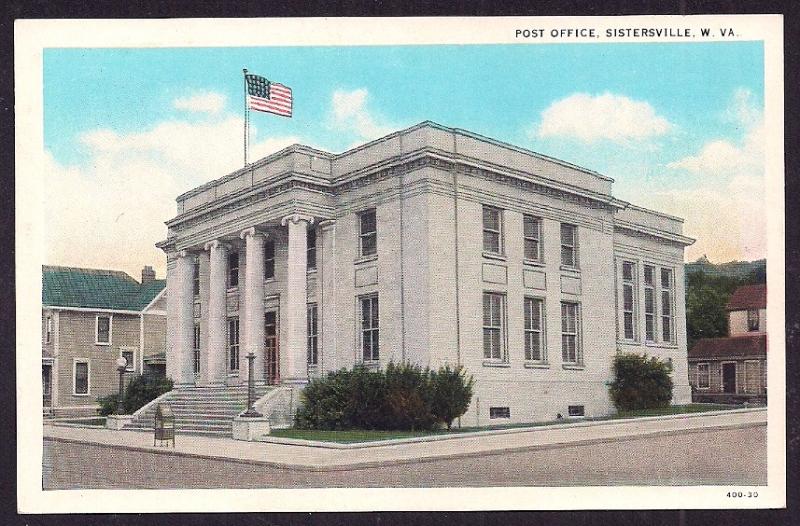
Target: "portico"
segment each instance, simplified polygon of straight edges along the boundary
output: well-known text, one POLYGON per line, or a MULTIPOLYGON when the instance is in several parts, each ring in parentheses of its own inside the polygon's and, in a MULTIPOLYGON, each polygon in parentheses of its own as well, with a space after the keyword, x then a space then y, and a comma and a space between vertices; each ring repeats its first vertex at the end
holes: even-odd
POLYGON ((239 385, 248 382, 247 355, 251 352, 255 355, 253 375, 257 384, 274 383, 279 378, 282 383, 302 384, 308 381, 306 337, 307 325, 306 315, 308 292, 308 230, 316 223, 313 215, 295 212, 276 219, 218 235, 212 239, 168 253, 168 284, 172 292, 169 296, 171 350, 167 373, 178 387, 191 386, 215 387, 239 385), (285 240, 286 250, 281 253, 280 267, 285 270, 285 278, 279 284, 275 278, 275 240, 285 240), (279 318, 284 338, 266 334, 270 323, 277 324, 279 318), (281 316, 264 316, 269 312, 282 312, 281 316), (267 354, 268 346, 273 354, 271 362, 267 354))

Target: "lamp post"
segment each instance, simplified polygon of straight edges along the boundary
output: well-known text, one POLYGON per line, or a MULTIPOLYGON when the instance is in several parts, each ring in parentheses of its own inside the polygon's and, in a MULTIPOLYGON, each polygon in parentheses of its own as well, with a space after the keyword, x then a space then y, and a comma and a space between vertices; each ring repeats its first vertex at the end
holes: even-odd
POLYGON ((123 357, 119 357, 116 361, 117 369, 119 373, 119 391, 117 403, 116 414, 121 416, 123 413, 123 376, 127 367, 127 360, 123 357))
POLYGON ((255 410, 253 406, 254 400, 254 380, 253 365, 255 356, 253 352, 247 354, 248 366, 248 409, 240 416, 245 417, 262 417, 263 415, 255 410))

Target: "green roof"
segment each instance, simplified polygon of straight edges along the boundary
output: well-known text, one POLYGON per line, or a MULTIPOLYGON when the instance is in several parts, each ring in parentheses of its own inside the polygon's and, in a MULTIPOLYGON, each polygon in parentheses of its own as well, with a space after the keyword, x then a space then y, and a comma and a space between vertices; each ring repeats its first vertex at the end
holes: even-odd
POLYGON ((129 275, 120 271, 50 266, 43 266, 42 291, 42 302, 45 306, 90 308, 137 311, 142 311, 166 286, 166 280, 156 280, 141 284, 129 275))

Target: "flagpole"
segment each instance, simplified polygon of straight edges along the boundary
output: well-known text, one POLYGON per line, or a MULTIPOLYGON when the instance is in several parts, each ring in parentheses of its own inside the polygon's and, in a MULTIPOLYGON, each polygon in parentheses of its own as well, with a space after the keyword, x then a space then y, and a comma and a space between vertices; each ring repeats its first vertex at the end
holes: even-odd
POLYGON ((248 163, 248 142, 249 136, 249 110, 247 98, 248 93, 247 82, 247 78, 246 78, 248 69, 244 68, 243 70, 244 76, 244 166, 247 167, 248 163))

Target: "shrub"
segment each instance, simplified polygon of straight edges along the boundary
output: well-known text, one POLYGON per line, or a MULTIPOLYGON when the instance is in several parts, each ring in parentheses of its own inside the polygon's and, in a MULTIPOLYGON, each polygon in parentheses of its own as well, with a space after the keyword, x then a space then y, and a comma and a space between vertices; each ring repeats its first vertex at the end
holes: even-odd
POLYGON ((449 426, 453 420, 465 412, 472 394, 472 379, 467 380, 460 368, 455 370, 445 367, 434 373, 427 369, 406 363, 399 364, 389 363, 385 371, 371 371, 359 366, 350 371, 344 369, 329 373, 323 378, 311 380, 302 393, 303 403, 296 413, 295 424, 296 428, 329 430, 346 429, 407 430, 429 430, 442 423, 449 426))
MULTIPOLYGON (((123 410, 125 414, 131 414, 159 396, 171 390, 173 386, 172 380, 163 376, 147 375, 135 375, 128 383, 123 394, 123 410)), ((118 394, 115 393, 98 399, 100 406, 100 414, 104 416, 115 413, 117 406, 118 394)))
POLYGON ((466 373, 461 366, 451 370, 448 364, 432 375, 433 393, 433 413, 437 419, 445 424, 449 430, 453 421, 467 411, 472 397, 474 381, 473 377, 466 378, 466 373))
POLYGON ((646 354, 626 353, 618 352, 614 360, 614 367, 615 379, 610 386, 610 394, 617 409, 621 411, 658 408, 669 406, 672 396, 673 382, 670 376, 671 369, 670 365, 654 357, 648 358, 646 354))

